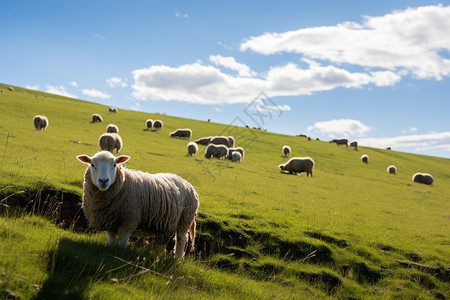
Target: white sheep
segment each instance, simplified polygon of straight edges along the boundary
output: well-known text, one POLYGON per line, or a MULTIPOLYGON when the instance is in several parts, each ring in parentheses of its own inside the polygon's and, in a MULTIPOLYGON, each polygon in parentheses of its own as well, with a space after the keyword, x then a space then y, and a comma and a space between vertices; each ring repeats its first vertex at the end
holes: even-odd
POLYGON ((195 156, 198 151, 198 146, 194 141, 193 143, 192 141, 188 143, 187 146, 188 155, 193 156, 195 156))
POLYGON ((235 145, 235 140, 233 136, 228 136, 227 138, 229 143, 228 147, 234 147, 235 145))
POLYGON ((282 148, 282 153, 285 157, 289 157, 291 154, 291 150, 290 146, 286 145, 285 144, 282 148))
POLYGON ((348 147, 348 139, 343 138, 341 139, 334 139, 331 141, 329 142, 332 143, 336 143, 338 145, 346 145, 347 149, 348 147))
POLYGON ((103 121, 102 117, 98 114, 92 114, 91 119, 91 121, 92 123, 101 122, 103 121))
POLYGON ((34 125, 36 130, 40 130, 45 131, 47 128, 49 124, 47 117, 40 115, 35 115, 33 119, 34 125))
POLYGON ((228 154, 227 159, 232 160, 232 152, 238 151, 241 155, 241 161, 244 160, 245 152, 243 148, 241 147, 234 147, 232 148, 228 148, 228 154))
POLYGON ((153 129, 155 130, 159 130, 163 128, 163 122, 160 120, 155 120, 153 124, 153 129))
POLYGON ((353 149, 356 150, 357 150, 358 142, 356 141, 354 141, 350 143, 350 146, 355 148, 353 149))
POLYGON ((387 173, 392 174, 394 174, 394 176, 397 172, 397 168, 393 165, 389 165, 387 168, 387 173))
POLYGON ((431 175, 427 173, 415 173, 412 178, 412 181, 415 182, 426 184, 428 185, 432 185, 434 180, 433 179, 432 175, 431 175))
POLYGON ((190 139, 192 135, 192 130, 187 128, 183 128, 185 129, 178 129, 175 131, 170 133, 169 135, 170 137, 174 137, 185 138, 190 139))
POLYGON ((229 141, 228 137, 222 136, 215 136, 213 137, 212 137, 209 143, 211 144, 220 145, 225 145, 227 147, 231 147, 230 144, 230 139, 229 141))
POLYGON ((205 152, 205 157, 208 158, 215 157, 221 159, 226 159, 228 155, 228 147, 224 145, 220 145, 210 144, 206 147, 205 152))
POLYGON ((85 215, 91 228, 98 230, 105 231, 110 245, 116 244, 120 247, 126 248, 129 238, 133 233, 146 236, 152 236, 157 235, 166 239, 175 236, 175 256, 179 258, 184 257, 186 242, 190 238, 190 251, 194 249, 195 232, 196 224, 195 219, 199 203, 199 197, 194 188, 190 183, 175 174, 165 173, 152 174, 140 171, 126 169, 122 164, 128 161, 130 157, 124 155, 116 157, 107 151, 102 151, 95 154, 92 158, 86 155, 78 155, 77 159, 88 165, 84 176, 82 206, 85 215))
POLYGON ((118 109, 113 107, 110 107, 109 110, 109 112, 113 113, 117 113, 118 111, 118 109))
POLYGON ((151 119, 147 119, 145 123, 146 127, 148 130, 152 130, 153 126, 153 120, 151 119))
POLYGON ((309 157, 293 157, 288 161, 284 164, 281 164, 277 166, 282 170, 280 171, 287 171, 291 174, 295 174, 303 172, 305 172, 312 177, 313 175, 313 171, 315 163, 313 159, 309 157))
POLYGON ((195 140, 195 143, 202 145, 208 145, 213 137, 209 136, 210 137, 205 137, 195 140))
POLYGON ((117 133, 117 134, 119 133, 119 129, 117 125, 113 124, 109 124, 106 128, 106 132, 109 133, 117 133))
POLYGON ((369 163, 369 156, 367 154, 363 154, 361 157, 362 162, 363 162, 367 164, 369 163))
POLYGON ((237 151, 233 151, 231 154, 231 161, 234 162, 241 162, 242 157, 241 153, 237 151))
POLYGON ((122 143, 122 139, 119 134, 113 133, 105 133, 101 135, 99 139, 99 143, 101 150, 105 150, 110 152, 112 153, 115 148, 117 153, 122 149, 123 141, 122 143))

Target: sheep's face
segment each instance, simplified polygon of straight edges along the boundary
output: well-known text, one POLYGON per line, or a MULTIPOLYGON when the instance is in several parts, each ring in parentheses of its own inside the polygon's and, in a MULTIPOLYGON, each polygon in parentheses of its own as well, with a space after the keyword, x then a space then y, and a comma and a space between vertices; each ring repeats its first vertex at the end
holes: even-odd
POLYGON ((278 166, 282 171, 286 169, 286 165, 285 164, 281 164, 278 166))
POLYGON ((92 183, 97 186, 100 191, 105 191, 115 182, 118 164, 122 164, 128 161, 130 157, 123 155, 116 158, 108 151, 103 151, 96 153, 92 158, 86 155, 80 155, 76 157, 82 162, 89 165, 91 176, 92 183))

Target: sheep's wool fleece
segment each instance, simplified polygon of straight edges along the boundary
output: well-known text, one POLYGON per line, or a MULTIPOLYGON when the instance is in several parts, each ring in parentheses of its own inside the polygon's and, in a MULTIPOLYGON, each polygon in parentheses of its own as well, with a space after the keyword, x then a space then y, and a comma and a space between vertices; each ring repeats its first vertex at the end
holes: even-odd
POLYGON ((139 229, 148 235, 157 234, 175 234, 177 229, 188 229, 194 219, 199 203, 199 198, 193 186, 188 182, 175 174, 165 173, 152 174, 126 169, 120 164, 117 169, 116 179, 107 191, 100 191, 91 181, 90 167, 86 169, 83 187, 84 192, 82 207, 90 226, 97 230, 111 230, 117 232, 119 227, 134 231, 139 229))

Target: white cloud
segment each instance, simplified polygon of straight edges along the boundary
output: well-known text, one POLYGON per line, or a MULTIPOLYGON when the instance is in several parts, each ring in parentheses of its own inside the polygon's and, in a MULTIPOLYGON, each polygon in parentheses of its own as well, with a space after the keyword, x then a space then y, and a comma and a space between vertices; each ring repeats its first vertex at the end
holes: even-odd
POLYGON ((71 83, 70 81, 70 85, 74 87, 78 87, 78 85, 76 81, 72 81, 71 83))
POLYGON ((415 132, 418 130, 416 127, 411 127, 407 130, 401 130, 402 133, 415 132))
POLYGON ((35 90, 39 90, 39 86, 37 85, 33 85, 31 86, 29 85, 24 86, 28 89, 35 90))
POLYGON ((409 135, 393 137, 369 138, 363 138, 358 140, 358 143, 363 146, 367 146, 371 147, 382 148, 390 147, 394 150, 413 151, 422 152, 435 150, 439 150, 450 151, 450 132, 449 131, 445 132, 431 133, 426 134, 414 135, 409 135))
MULTIPOLYGON (((354 73, 332 66, 323 66, 311 60, 304 59, 310 66, 304 69, 292 63, 272 68, 261 77, 249 77, 233 76, 222 72, 218 68, 197 63, 176 67, 162 66, 152 66, 148 68, 134 70, 132 73, 134 78, 133 95, 137 100, 175 100, 195 103, 208 104, 231 103, 247 103, 253 100, 253 97, 263 91, 271 97, 284 96, 308 95, 314 92, 330 90, 340 87, 349 88, 361 88, 366 85, 372 84, 379 85, 388 85, 393 84, 400 78, 390 71, 371 73, 354 73)), ((233 67, 238 68, 235 64, 233 67)))
POLYGON ((91 97, 95 98, 108 99, 112 97, 109 94, 99 91, 95 89, 83 89, 81 94, 91 97))
POLYGON ((329 121, 317 122, 312 125, 307 127, 307 131, 320 133, 324 134, 328 134, 328 136, 333 138, 337 136, 349 137, 352 136, 363 136, 372 130, 372 128, 363 124, 363 123, 357 120, 347 119, 340 119, 338 120, 334 119, 329 121))
MULTIPOLYGON (((281 33, 265 33, 259 36, 251 37, 240 45, 240 51, 252 50, 265 55, 283 52, 299 53, 309 58, 329 61, 333 63, 347 63, 364 67, 377 68, 401 72, 400 74, 411 73, 418 78, 434 78, 438 80, 450 74, 450 60, 441 55, 441 51, 450 50, 450 6, 427 6, 397 11, 378 17, 366 16, 361 24, 353 22, 347 22, 331 26, 305 28, 281 33)), ((392 74, 374 74, 380 85, 388 85, 392 82, 392 78, 384 82, 386 75, 393 76, 392 74)))
POLYGON ((133 110, 138 111, 142 111, 141 104, 138 102, 134 102, 134 106, 129 107, 133 110))
POLYGON ((175 11, 174 14, 177 18, 189 18, 189 15, 185 13, 182 13, 178 11, 175 11))
POLYGON ((106 81, 111 88, 116 87, 127 87, 127 83, 121 78, 116 77, 112 77, 106 80, 106 81))
POLYGON ((213 63, 218 66, 222 66, 239 72, 239 76, 248 77, 252 77, 257 75, 257 73, 251 70, 247 65, 236 62, 236 60, 232 57, 224 57, 220 55, 209 55, 209 60, 213 63))
POLYGON ((46 92, 48 93, 55 94, 67 97, 73 98, 77 98, 77 96, 68 92, 64 86, 57 86, 47 85, 46 88, 46 92))
POLYGON ((222 112, 224 109, 221 107, 215 107, 215 111, 218 112, 222 112))

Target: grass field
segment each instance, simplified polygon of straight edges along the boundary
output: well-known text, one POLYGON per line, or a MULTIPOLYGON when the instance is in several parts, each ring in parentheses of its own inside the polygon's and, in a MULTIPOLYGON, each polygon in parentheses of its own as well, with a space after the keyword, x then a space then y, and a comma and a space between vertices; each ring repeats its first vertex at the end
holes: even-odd
POLYGON ((0 123, 0 298, 18 296, 22 298, 97 298, 101 299, 196 298, 284 299, 325 298, 348 299, 393 299, 398 298, 441 299, 450 298, 450 159, 439 158, 361 147, 357 151, 330 143, 233 126, 119 109, 118 114, 108 113, 108 107, 97 104, 15 87, 15 92, 8 91, 8 85, 0 84, 0 112, 2 117, 0 123), (134 240, 127 250, 108 247, 105 233, 95 233, 61 224, 60 206, 62 202, 80 208, 84 167, 74 156, 81 154, 92 155, 99 150, 98 139, 110 122, 118 125, 124 144, 121 154, 132 156, 126 167, 154 173, 163 172, 175 173, 192 182, 200 196, 196 253, 190 255, 183 261, 176 260, 162 248, 134 240), (193 139, 213 135, 234 135, 238 146, 245 147, 245 160, 240 163, 203 158, 204 146, 199 146, 199 153, 194 157, 187 156, 186 140, 169 138, 169 132, 179 128, 192 128, 193 139), (294 156, 311 156, 316 162, 314 177, 281 174, 276 166, 287 161, 281 154, 282 145, 290 145, 294 156), (416 171, 433 174, 434 186, 413 183, 410 178, 416 171), (35 114, 47 115, 50 124, 46 131, 35 132, 32 119, 35 114), (151 132, 144 129, 147 118, 163 120, 165 126, 161 131, 151 132), (100 113, 103 118, 103 123, 90 123, 91 113, 100 113), (386 169, 389 164, 397 165, 398 175, 387 174, 386 169), (370 156, 370 164, 363 164, 359 158, 364 152, 370 156), (16 207, 28 206, 25 211, 16 207))

